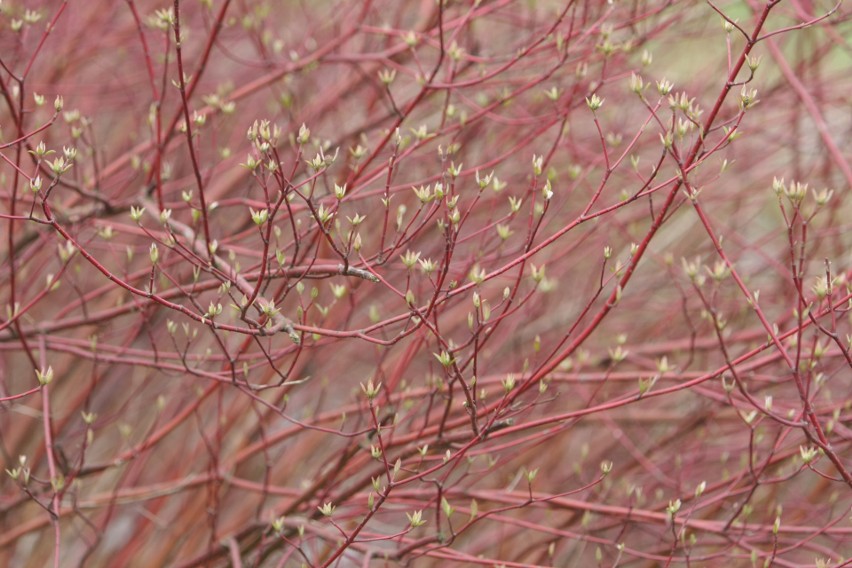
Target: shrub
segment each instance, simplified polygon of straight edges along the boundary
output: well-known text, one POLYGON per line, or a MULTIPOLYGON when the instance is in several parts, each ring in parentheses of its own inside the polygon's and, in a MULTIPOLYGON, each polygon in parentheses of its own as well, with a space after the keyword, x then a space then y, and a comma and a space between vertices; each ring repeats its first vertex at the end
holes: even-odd
POLYGON ((838 565, 850 554, 850 368, 849 199, 848 26, 840 7, 821 2, 722 3, 489 1, 127 2, 6 2, 1 6, 3 230, 0 425, 3 468, 0 563, 11 566, 652 565, 838 565))

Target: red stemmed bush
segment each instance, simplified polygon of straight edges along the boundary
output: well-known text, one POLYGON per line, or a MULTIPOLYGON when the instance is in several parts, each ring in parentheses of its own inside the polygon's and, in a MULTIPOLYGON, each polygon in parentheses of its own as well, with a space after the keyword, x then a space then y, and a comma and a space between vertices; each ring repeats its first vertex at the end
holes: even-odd
POLYGON ((852 397, 850 219, 849 21, 841 6, 821 1, 672 2, 470 0, 17 2, 0 4, 0 191, 2 195, 0 366, 0 565, 12 566, 838 566, 852 553, 852 397))

